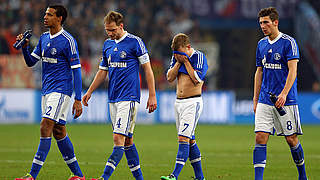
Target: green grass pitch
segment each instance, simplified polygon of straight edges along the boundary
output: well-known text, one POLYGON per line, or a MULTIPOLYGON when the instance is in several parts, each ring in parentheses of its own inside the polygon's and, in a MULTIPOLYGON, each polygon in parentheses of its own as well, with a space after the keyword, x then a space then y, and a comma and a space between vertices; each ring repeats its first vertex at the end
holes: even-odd
MULTIPOLYGON (((207 180, 250 180, 254 179, 254 171, 252 163, 252 155, 254 144, 253 125, 198 125, 196 133, 197 141, 202 154, 202 163, 205 176, 207 180)), ((141 165, 145 180, 159 180, 161 175, 167 175, 173 171, 177 149, 178 148, 176 134, 175 125, 171 124, 166 125, 137 125, 135 131, 135 141, 140 157, 141 165)), ((10 180, 22 176, 30 170, 31 164, 39 142, 39 125, 0 125, 0 180, 10 180)), ((92 177, 97 177, 102 174, 106 161, 112 150, 113 145, 112 140, 112 132, 110 124, 81 125, 72 124, 74 125, 67 125, 69 135, 74 145, 76 155, 83 172, 88 179, 92 177)), ((268 144, 267 163, 264 180, 292 180, 297 179, 297 171, 295 166, 291 157, 290 151, 283 137, 271 136, 268 144)), ((306 170, 310 180, 315 180, 320 179, 320 153, 319 132, 320 126, 308 126, 303 126, 304 135, 299 137, 305 153, 306 170)), ((61 155, 54 140, 53 140, 49 154, 37 180, 62 180, 69 178, 70 172, 61 155)), ((134 179, 127 165, 125 155, 110 179, 119 180, 134 179)), ((191 180, 193 175, 193 170, 189 162, 187 162, 178 180, 191 180)))

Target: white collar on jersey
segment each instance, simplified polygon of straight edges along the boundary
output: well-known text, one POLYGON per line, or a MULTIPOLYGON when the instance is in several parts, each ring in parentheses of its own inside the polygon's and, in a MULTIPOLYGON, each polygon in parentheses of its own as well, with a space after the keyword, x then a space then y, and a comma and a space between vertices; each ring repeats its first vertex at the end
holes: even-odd
POLYGON ((118 43, 122 41, 128 34, 127 31, 124 31, 125 33, 121 38, 117 40, 116 38, 115 41, 117 43, 118 43))
POLYGON ((191 58, 195 53, 195 51, 192 47, 191 50, 192 48, 192 53, 190 57, 191 58))
POLYGON ((51 39, 52 39, 60 35, 60 33, 61 35, 64 30, 62 27, 61 30, 55 34, 53 35, 50 34, 50 33, 49 31, 50 38, 51 39))
POLYGON ((283 33, 279 32, 278 36, 273 40, 270 40, 268 36, 268 42, 271 44, 275 43, 275 42, 281 38, 283 33))

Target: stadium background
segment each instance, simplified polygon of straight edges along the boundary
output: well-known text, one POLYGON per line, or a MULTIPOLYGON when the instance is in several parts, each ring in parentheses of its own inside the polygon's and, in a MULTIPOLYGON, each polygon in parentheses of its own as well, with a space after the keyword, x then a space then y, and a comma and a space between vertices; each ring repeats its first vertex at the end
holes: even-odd
MULTIPOLYGON (((149 51, 155 76, 158 102, 158 110, 152 114, 146 113, 145 108, 147 94, 146 83, 142 80, 142 98, 138 114, 137 124, 149 124, 153 126, 141 125, 140 129, 159 129, 172 131, 172 137, 167 138, 174 139, 174 124, 173 103, 175 98, 174 85, 167 82, 165 76, 171 55, 170 43, 173 35, 179 32, 184 32, 190 36, 194 47, 205 52, 210 66, 204 87, 204 111, 199 122, 199 128, 205 136, 212 136, 212 132, 217 131, 213 144, 219 143, 219 134, 228 140, 225 131, 247 133, 245 151, 253 146, 253 127, 254 117, 252 109, 253 80, 255 69, 255 51, 257 42, 263 37, 256 17, 259 10, 265 7, 273 6, 278 9, 280 16, 280 31, 295 37, 300 49, 301 59, 298 65, 298 75, 299 105, 302 123, 306 129, 312 131, 307 137, 313 134, 317 135, 320 123, 320 23, 320 0, 314 0, 174 0, 156 0, 152 1, 144 0, 97 0, 93 1, 79 0, 53 1, 41 0, 0 0, 0 121, 1 137, 16 137, 15 128, 28 135, 39 131, 27 130, 37 127, 41 117, 40 109, 41 67, 40 63, 31 69, 26 67, 20 51, 15 50, 12 45, 15 41, 16 35, 23 32, 27 29, 32 29, 31 46, 35 46, 42 32, 47 31, 42 25, 44 13, 48 4, 58 2, 63 4, 67 7, 69 14, 64 26, 75 38, 78 44, 82 67, 83 91, 85 92, 92 81, 97 70, 101 55, 102 46, 106 36, 103 25, 103 18, 109 10, 115 10, 121 12, 125 17, 125 28, 128 32, 141 36, 149 51)), ((107 96, 104 83, 94 94, 88 108, 84 107, 84 114, 76 121, 69 115, 70 128, 76 140, 78 130, 82 131, 105 127, 103 123, 109 123, 106 100, 107 96)), ((0 175, 0 179, 17 176, 17 172, 11 172, 6 164, 16 158, 7 154, 8 147, 5 142, 21 142, 18 136, 16 139, 5 138, 0 145, 0 167, 8 171, 11 176, 0 175)), ((313 146, 314 139, 305 138, 307 150, 313 158, 313 165, 320 167, 319 145, 313 146)), ((226 172, 222 170, 211 176, 228 179, 226 172)), ((37 140, 33 145, 25 161, 30 160, 37 144, 37 140)), ((320 168, 314 168, 310 177, 319 178, 320 168)), ((209 168, 219 169, 216 164, 207 167, 206 173, 209 174, 209 168)), ((20 152, 18 145, 8 148, 17 149, 11 152, 20 152)), ((252 170, 240 168, 239 173, 252 170)), ((111 132, 110 127, 106 127, 103 131, 111 132)), ((251 151, 246 153, 250 162, 251 151)), ((141 136, 149 130, 141 130, 141 136)), ((211 152, 210 146, 204 148, 211 152)), ((237 176, 247 178, 246 174, 237 176)), ((33 135, 33 141, 39 135, 33 135)), ((230 136, 230 141, 234 141, 234 137, 230 136)), ((18 165, 12 163, 15 170, 18 165)), ((174 140, 170 146, 175 147, 174 140)), ((27 163, 19 168, 25 168, 27 163)), ((224 150, 228 151, 227 144, 224 150)), ((206 141, 203 137, 202 142, 206 141)))

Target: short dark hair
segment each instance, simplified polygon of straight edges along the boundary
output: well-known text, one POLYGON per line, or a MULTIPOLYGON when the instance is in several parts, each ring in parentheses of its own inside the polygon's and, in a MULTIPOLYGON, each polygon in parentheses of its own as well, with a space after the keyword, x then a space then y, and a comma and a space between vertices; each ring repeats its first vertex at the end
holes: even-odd
POLYGON ((261 17, 269 16, 271 20, 272 21, 279 20, 279 15, 276 9, 277 8, 272 7, 268 7, 268 8, 261 9, 258 14, 259 19, 261 17))
POLYGON ((65 7, 61 5, 50 5, 49 8, 52 8, 56 10, 56 16, 58 17, 62 16, 61 26, 63 23, 64 23, 68 15, 68 13, 65 7))
POLYGON ((189 43, 190 45, 190 40, 188 36, 186 34, 182 33, 177 33, 179 34, 175 35, 172 41, 172 43, 171 47, 173 51, 177 51, 180 47, 186 47, 189 43))
POLYGON ((113 22, 115 22, 118 27, 121 23, 125 22, 124 21, 123 16, 121 13, 113 11, 109 11, 107 15, 104 18, 104 24, 107 24, 105 23, 109 24, 113 22))

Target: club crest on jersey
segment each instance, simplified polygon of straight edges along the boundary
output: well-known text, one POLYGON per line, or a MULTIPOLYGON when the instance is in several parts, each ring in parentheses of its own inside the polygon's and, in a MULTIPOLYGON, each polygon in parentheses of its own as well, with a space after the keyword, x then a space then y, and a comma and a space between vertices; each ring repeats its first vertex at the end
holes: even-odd
POLYGON ((125 51, 121 51, 120 54, 120 58, 125 58, 126 56, 127 55, 125 51))
POLYGON ((274 56, 275 61, 276 60, 280 60, 281 56, 279 53, 275 53, 274 56))
POLYGON ((50 49, 51 55, 55 55, 57 52, 56 48, 52 48, 51 51, 50 49))

